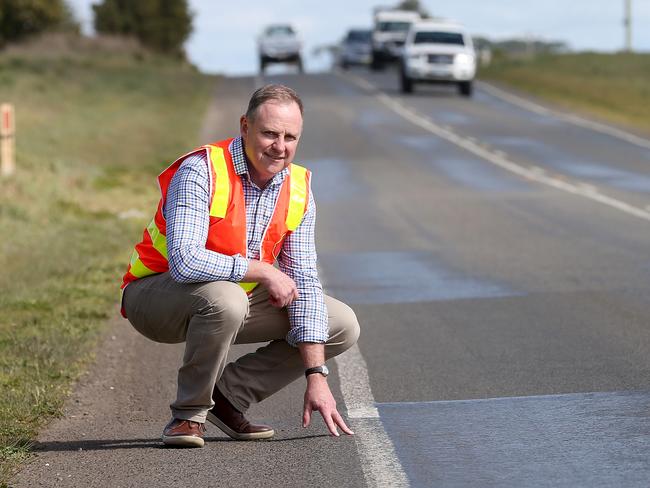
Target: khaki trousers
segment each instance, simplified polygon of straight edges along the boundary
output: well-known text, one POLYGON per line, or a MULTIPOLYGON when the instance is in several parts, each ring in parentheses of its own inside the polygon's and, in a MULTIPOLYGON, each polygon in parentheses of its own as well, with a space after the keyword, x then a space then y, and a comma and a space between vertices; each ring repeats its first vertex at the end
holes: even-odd
MULTIPOLYGON (((226 281, 185 284, 175 282, 167 272, 140 279, 129 284, 124 291, 123 304, 128 319, 137 331, 153 341, 164 343, 186 343, 183 361, 178 373, 177 399, 170 406, 173 417, 205 423, 207 412, 213 406, 212 395, 215 385, 238 410, 245 412, 251 404, 261 401, 303 375, 304 369, 299 350, 289 345, 285 339, 290 327, 286 309, 278 309, 269 304, 267 290, 260 284, 249 297, 238 284, 226 281), (231 344, 270 342, 255 351, 227 364, 227 355, 231 344)), ((359 335, 359 326, 355 314, 346 304, 325 295, 329 321, 329 338, 325 345, 326 358, 334 357, 355 344, 359 335)))

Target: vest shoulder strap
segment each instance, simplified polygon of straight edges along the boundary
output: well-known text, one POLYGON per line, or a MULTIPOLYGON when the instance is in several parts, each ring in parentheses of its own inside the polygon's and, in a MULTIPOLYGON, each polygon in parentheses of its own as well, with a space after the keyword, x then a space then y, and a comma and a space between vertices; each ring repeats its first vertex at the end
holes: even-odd
POLYGON ((289 231, 294 231, 300 224, 307 210, 308 202, 308 196, 310 172, 304 167, 294 164, 290 164, 290 193, 289 204, 286 221, 286 226, 289 231))
POLYGON ((226 214, 231 193, 231 181, 228 167, 223 148, 218 146, 208 146, 207 148, 210 160, 212 166, 213 182, 214 191, 210 208, 210 217, 224 218, 226 214))

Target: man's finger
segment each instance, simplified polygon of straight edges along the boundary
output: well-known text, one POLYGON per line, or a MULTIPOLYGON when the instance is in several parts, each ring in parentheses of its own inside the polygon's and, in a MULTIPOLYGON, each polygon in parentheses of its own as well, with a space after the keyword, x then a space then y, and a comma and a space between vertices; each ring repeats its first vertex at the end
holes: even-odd
POLYGON ((305 406, 305 408, 303 414, 303 428, 305 428, 310 425, 311 415, 311 409, 309 406, 305 406))
POLYGON ((332 419, 331 415, 322 413, 321 411, 321 414, 328 428, 328 429, 333 436, 340 436, 340 435, 337 430, 336 424, 335 423, 332 419))
POLYGON ((342 417, 339 413, 338 411, 334 411, 333 417, 336 423, 341 429, 344 432, 349 435, 354 435, 354 433, 346 424, 342 417))

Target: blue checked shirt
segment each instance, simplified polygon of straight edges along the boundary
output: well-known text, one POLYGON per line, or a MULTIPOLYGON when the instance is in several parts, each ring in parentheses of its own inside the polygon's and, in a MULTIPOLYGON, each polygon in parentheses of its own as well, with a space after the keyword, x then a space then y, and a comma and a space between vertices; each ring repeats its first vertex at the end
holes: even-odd
MULTIPOLYGON (((229 148, 232 155, 236 174, 241 177, 245 199, 247 226, 247 257, 239 255, 229 256, 206 249, 205 245, 208 237, 211 184, 210 172, 205 154, 190 156, 182 164, 172 179, 163 211, 166 221, 167 240, 170 274, 176 282, 189 283, 224 280, 241 282, 248 269, 248 259, 258 259, 262 237, 273 213, 282 183, 290 171, 286 168, 274 176, 263 190, 251 182, 241 137, 232 140, 229 148)), ((300 297, 287 307, 291 327, 286 338, 288 343, 294 346, 300 342, 323 343, 328 339, 328 317, 321 284, 317 272, 317 256, 315 246, 315 223, 316 211, 313 196, 310 190, 307 211, 299 227, 286 238, 278 258, 279 269, 295 281, 300 297)))

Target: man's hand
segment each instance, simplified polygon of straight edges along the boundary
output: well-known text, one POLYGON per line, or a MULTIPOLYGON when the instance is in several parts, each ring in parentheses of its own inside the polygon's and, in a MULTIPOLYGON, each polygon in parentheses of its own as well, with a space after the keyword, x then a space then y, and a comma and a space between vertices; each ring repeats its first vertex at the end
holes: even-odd
POLYGON ((279 308, 286 307, 299 297, 297 287, 293 279, 281 271, 271 266, 270 267, 272 271, 269 272, 269 276, 263 283, 267 288, 269 295, 270 303, 274 306, 279 308))
POLYGON ((267 288, 269 295, 269 300, 272 305, 279 308, 286 307, 298 298, 299 294, 294 280, 284 273, 271 265, 267 263, 255 260, 249 260, 249 266, 248 271, 244 277, 243 282, 257 282, 261 283, 267 288))
POLYGON ((307 376, 307 387, 304 398, 303 423, 304 428, 310 424, 312 411, 317 411, 321 414, 326 424, 328 429, 333 436, 339 436, 337 426, 345 433, 352 436, 354 433, 346 424, 336 408, 336 403, 330 390, 325 377, 317 373, 307 376))
MULTIPOLYGON (((337 410, 335 401, 327 383, 327 379, 319 373, 315 373, 307 376, 307 387, 304 398, 303 419, 303 427, 307 427, 310 424, 312 412, 317 410, 321 414, 326 424, 328 429, 333 436, 339 436, 337 426, 345 433, 349 435, 355 434, 348 427, 337 410)), ((325 364, 325 357, 324 344, 316 343, 297 343, 305 368, 309 368, 319 366, 325 364)))

